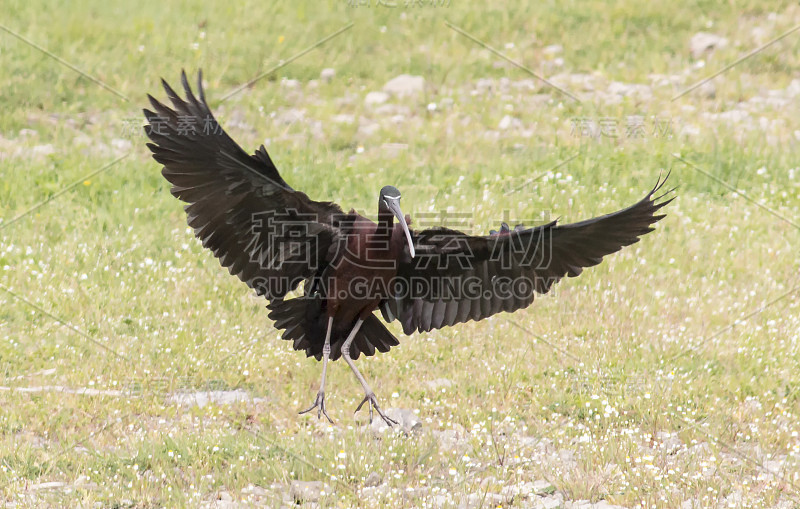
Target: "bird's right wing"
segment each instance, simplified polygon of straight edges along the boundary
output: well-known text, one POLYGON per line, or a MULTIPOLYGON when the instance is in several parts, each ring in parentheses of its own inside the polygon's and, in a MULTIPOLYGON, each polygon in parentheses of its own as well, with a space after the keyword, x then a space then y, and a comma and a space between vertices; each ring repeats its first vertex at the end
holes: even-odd
POLYGON ((395 297, 382 300, 381 310, 386 321, 399 319, 406 334, 432 330, 471 320, 480 320, 502 311, 511 312, 528 306, 534 301, 534 293, 546 294, 553 285, 565 276, 576 277, 586 268, 599 264, 604 257, 638 241, 641 236, 653 230, 651 225, 665 216, 656 212, 672 200, 659 201, 665 194, 654 196, 666 181, 664 177, 643 199, 631 206, 613 213, 572 224, 557 225, 555 221, 535 228, 510 230, 504 227, 501 233, 488 236, 474 236, 444 228, 432 228, 413 234, 416 258, 406 257, 399 267, 395 297))
POLYGON ((189 224, 205 247, 211 250, 223 266, 266 299, 282 298, 302 281, 312 276, 328 262, 329 252, 340 238, 339 222, 344 215, 342 209, 334 203, 313 201, 304 194, 291 188, 282 178, 262 145, 254 155, 248 155, 224 131, 213 116, 206 102, 202 86, 202 74, 198 73, 198 88, 199 98, 195 97, 183 72, 181 77, 186 99, 181 98, 165 81, 161 80, 173 107, 168 107, 148 95, 154 111, 143 110, 148 123, 144 130, 153 143, 147 143, 155 160, 164 165, 162 174, 172 185, 171 194, 189 204, 185 207, 189 224))

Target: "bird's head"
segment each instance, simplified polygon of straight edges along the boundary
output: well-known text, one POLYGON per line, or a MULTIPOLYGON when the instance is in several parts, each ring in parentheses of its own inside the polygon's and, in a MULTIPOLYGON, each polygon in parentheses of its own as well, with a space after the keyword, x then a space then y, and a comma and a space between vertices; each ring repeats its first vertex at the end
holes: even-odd
POLYGON ((403 229, 407 239, 411 257, 415 257, 415 250, 409 228, 400 206, 401 193, 395 186, 385 186, 380 190, 379 201, 379 213, 390 213, 394 215, 403 229))

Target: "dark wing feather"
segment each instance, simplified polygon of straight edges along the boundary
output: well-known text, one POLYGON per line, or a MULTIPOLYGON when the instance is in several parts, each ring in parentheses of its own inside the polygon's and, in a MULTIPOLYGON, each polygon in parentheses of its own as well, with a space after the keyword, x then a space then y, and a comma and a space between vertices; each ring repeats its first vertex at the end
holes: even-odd
POLYGON ((489 236, 470 236, 458 231, 442 228, 433 228, 412 234, 417 255, 413 260, 399 262, 398 281, 406 284, 396 298, 382 301, 381 308, 385 320, 399 319, 406 334, 440 328, 471 320, 479 320, 502 311, 511 312, 528 306, 534 301, 534 292, 544 294, 564 276, 576 277, 586 268, 599 264, 604 257, 638 241, 641 236, 653 230, 652 225, 665 216, 656 212, 675 198, 659 201, 672 190, 654 198, 667 180, 668 174, 641 200, 632 206, 610 214, 571 224, 559 225, 555 222, 528 229, 520 228, 510 231, 507 227, 489 236))
MULTIPOLYGON (((153 143, 147 143, 155 160, 164 165, 162 174, 172 184, 171 193, 188 204, 186 208, 188 223, 206 248, 211 250, 222 265, 260 294, 269 299, 282 298, 303 280, 312 276, 325 266, 329 249, 337 240, 341 233, 334 223, 343 214, 341 208, 333 203, 312 201, 305 194, 291 188, 280 175, 263 145, 252 156, 245 153, 222 129, 212 114, 206 102, 202 86, 202 75, 198 74, 198 98, 194 94, 187 81, 186 74, 182 73, 181 79, 186 98, 182 98, 162 79, 163 86, 173 107, 166 106, 148 95, 154 111, 143 110, 148 123, 144 130, 153 143)), ((299 347, 303 345, 303 338, 297 338, 299 347)))

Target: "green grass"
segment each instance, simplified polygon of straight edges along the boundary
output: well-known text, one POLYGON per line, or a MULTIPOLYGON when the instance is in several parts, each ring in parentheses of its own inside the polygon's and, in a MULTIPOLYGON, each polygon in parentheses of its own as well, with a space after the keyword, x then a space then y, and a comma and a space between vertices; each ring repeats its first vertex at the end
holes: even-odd
POLYGON ((278 507, 291 480, 324 481, 334 490, 320 502, 325 507, 376 506, 362 483, 374 471, 391 490, 378 503, 391 507, 455 507, 475 493, 485 505, 522 507, 531 502, 502 495, 514 483, 546 478, 565 500, 607 501, 627 507, 674 507, 693 499, 698 506, 769 507, 800 504, 798 350, 800 300, 795 292, 751 315, 797 285, 800 208, 797 95, 781 105, 752 102, 788 88, 800 63, 796 33, 715 78, 713 98, 698 90, 672 101, 680 91, 800 23, 800 9, 769 1, 701 2, 644 5, 631 1, 429 6, 349 7, 347 1, 227 4, 90 2, 66 6, 8 0, 1 23, 120 92, 122 99, 0 29, 0 285, 0 484, 0 499, 23 506, 194 507, 221 497, 278 507), (474 233, 486 233, 502 220, 556 218, 569 222, 623 208, 643 196, 666 170, 679 192, 656 231, 517 313, 405 338, 392 352, 358 363, 384 406, 417 409, 424 426, 421 434, 374 436, 352 412, 362 396, 349 370, 336 362, 329 372, 327 404, 336 427, 296 413, 313 401, 321 368, 280 340, 260 301, 195 241, 139 130, 147 92, 163 99, 159 77, 177 84, 180 69, 204 69, 207 96, 222 126, 248 151, 265 142, 286 181, 296 188, 373 216, 378 189, 389 183, 403 191, 404 207, 412 216, 444 211, 468 212, 474 233), (379 114, 362 99, 401 72, 426 77, 424 94, 388 101, 396 110, 379 114), (652 98, 630 96, 614 102, 559 75, 592 74, 601 93, 614 81, 652 85, 656 74, 681 77, 675 86, 652 86, 652 98), (572 133, 575 118, 614 119, 622 133, 631 115, 646 116, 647 136, 589 139, 572 133), (201 408, 174 405, 169 394, 210 389, 243 389, 256 400, 201 408), (580 104, 553 90, 445 25, 447 20, 582 98, 580 104), (353 28, 221 103, 226 93, 351 22, 353 28), (731 43, 698 62, 689 53, 689 39, 700 30, 723 35, 731 43), (669 119, 672 137, 652 135, 653 118, 669 119), (737 108, 751 115, 739 123, 714 116, 737 108), (521 129, 498 130, 505 114, 521 120, 521 129), (290 109, 303 110, 303 120, 289 124, 278 121, 290 109), (325 66, 337 69, 332 83, 313 82, 325 66), (661 447, 666 432, 681 440, 674 452, 661 447), (360 121, 379 124, 372 137, 359 134, 360 121), (76 326, 87 339, 21 299, 76 326), (782 470, 771 476, 761 468, 777 459, 782 470), (460 437, 453 450, 440 438, 443 433, 460 437), (433 389, 428 381, 450 379, 451 387, 433 389), (564 46, 560 55, 543 51, 555 43, 564 46), (86 178, 125 153, 108 171, 86 178), (770 210, 740 197, 721 180, 770 210), (477 87, 480 79, 493 80, 489 91, 477 87), (353 115, 353 122, 336 122, 336 115, 353 115), (531 79, 535 91, 514 85, 531 79), (300 80, 296 90, 281 80, 300 80))

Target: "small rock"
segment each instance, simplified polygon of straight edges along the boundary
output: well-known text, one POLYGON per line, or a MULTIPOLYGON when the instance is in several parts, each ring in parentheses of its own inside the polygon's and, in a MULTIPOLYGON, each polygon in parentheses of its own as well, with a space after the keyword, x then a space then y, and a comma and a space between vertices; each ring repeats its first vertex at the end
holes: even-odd
POLYGON ((355 116, 351 114, 337 114, 332 117, 332 121, 336 123, 345 124, 353 124, 355 121, 355 116))
POLYGON ((374 91, 368 93, 365 98, 364 103, 371 106, 385 103, 389 98, 389 94, 385 92, 378 91, 374 91))
POLYGON ((459 504, 458 509, 477 509, 481 506, 482 496, 475 493, 471 493, 459 504))
POLYGON ((790 83, 786 90, 786 94, 790 97, 795 97, 800 95, 800 79, 793 79, 790 83))
POLYGON ((75 480, 74 485, 77 488, 87 490, 91 489, 95 489, 99 486, 97 484, 91 481, 89 477, 85 475, 81 475, 75 480))
POLYGON ((224 492, 220 492, 218 496, 218 500, 227 501, 229 501, 228 502, 233 500, 233 498, 230 493, 223 491, 224 492))
POLYGON ((484 496, 485 502, 488 502, 488 507, 495 507, 502 506, 506 501, 504 496, 500 494, 496 493, 486 493, 484 496))
MULTIPOLYGON (((501 77, 498 81, 499 89, 503 92, 508 92, 510 88, 511 84, 511 80, 509 78, 505 77, 501 77)), ((503 100, 508 100, 508 98, 507 98, 503 100)))
POLYGON ((519 435, 517 438, 519 445, 523 447, 535 447, 539 446, 546 447, 552 445, 545 441, 547 439, 539 439, 538 437, 523 435, 519 435))
POLYGON ((320 78, 323 82, 328 83, 332 81, 336 74, 336 73, 335 69, 331 68, 323 68, 320 74, 320 78))
POLYGON ((726 122, 736 123, 740 123, 746 120, 749 120, 750 114, 746 111, 739 109, 731 109, 733 110, 724 111, 718 114, 718 118, 726 122))
POLYGON ((698 93, 705 98, 712 99, 716 97, 716 86, 713 81, 707 81, 698 87, 697 92, 698 93))
POLYGON ((615 505, 608 502, 604 500, 602 500, 592 505, 593 509, 625 509, 623 506, 615 505))
POLYGON ((501 120, 498 125, 498 129, 503 130, 507 130, 510 128, 518 128, 522 126, 522 122, 518 119, 509 115, 505 115, 501 120))
POLYGON ((111 140, 111 146, 118 151, 127 151, 132 148, 132 144, 130 140, 120 138, 116 138, 111 140))
POLYGON ((387 484, 380 484, 373 487, 366 487, 362 488, 361 493, 362 497, 375 499, 384 498, 388 496, 392 492, 392 488, 387 484))
POLYGON ((220 391, 177 392, 172 394, 167 397, 167 402, 171 404, 176 404, 190 406, 197 406, 202 408, 212 402, 219 405, 226 405, 244 401, 254 401, 250 394, 243 390, 237 389, 238 390, 220 391))
POLYGON ((563 507, 562 501, 557 498, 548 496, 534 500, 531 506, 534 509, 556 509, 563 507))
MULTIPOLYGON (((78 133, 73 139, 73 144, 77 146, 89 146, 93 144, 93 139, 89 136, 83 133, 78 133)), ((138 135, 138 130, 137 133, 138 135)))
POLYGON ((299 88, 300 84, 300 82, 299 81, 295 79, 291 79, 283 78, 280 83, 282 87, 290 89, 295 89, 299 88))
MULTIPOLYGON (((246 117, 244 112, 241 108, 236 108, 231 111, 226 120, 228 125, 243 126, 247 125, 246 121, 246 117)), ((190 130, 191 128, 186 129, 190 130)))
POLYGON ((475 89, 479 92, 489 92, 494 90, 495 86, 494 81, 489 78, 482 78, 478 79, 475 85, 475 89))
POLYGON ((31 151, 33 155, 49 155, 55 153, 55 147, 51 144, 46 144, 44 145, 38 145, 33 147, 31 151))
POLYGON ((414 411, 408 409, 390 408, 386 411, 388 416, 398 422, 402 430, 407 433, 420 430, 422 427, 422 422, 414 411))
POLYGON ((523 80, 518 80, 511 83, 511 87, 517 90, 521 90, 534 91, 539 89, 539 87, 535 81, 531 79, 521 79, 523 80))
POLYGON ((292 481, 289 492, 290 496, 296 503, 311 502, 317 502, 323 496, 330 493, 330 488, 321 481, 292 481))
MULTIPOLYGON (((243 493, 247 493, 253 495, 257 497, 267 497, 271 496, 271 493, 263 487, 254 485, 251 484, 243 490, 242 489, 243 493)), ((279 489, 282 486, 278 485, 279 489)))
POLYGON ((301 109, 294 108, 290 108, 277 114, 274 121, 279 124, 288 125, 301 121, 305 118, 305 111, 301 109))
POLYGON ((403 74, 394 78, 385 84, 382 91, 398 96, 402 96, 415 94, 424 91, 425 81, 423 77, 403 74))
POLYGON ((357 131, 357 138, 362 139, 368 138, 372 136, 377 133, 380 128, 379 124, 375 122, 363 122, 359 127, 357 131))
POLYGON ((204 505, 201 507, 208 507, 216 509, 239 509, 245 507, 239 503, 234 501, 222 500, 217 499, 210 505, 204 505))
POLYGON ((743 507, 744 497, 740 490, 735 490, 724 499, 724 507, 743 507))
MULTIPOLYGON (((407 409, 393 408, 389 408, 384 413, 399 424, 393 426, 407 434, 420 430, 422 427, 422 423, 418 416, 411 410, 407 409)), ((373 420, 370 426, 373 432, 378 433, 382 433, 390 428, 378 415, 373 420)))
POLYGON ((535 480, 532 484, 532 490, 534 494, 539 495, 552 495, 555 491, 555 487, 549 482, 545 480, 535 480))
POLYGON ((760 46, 766 42, 769 38, 770 32, 765 27, 759 26, 755 26, 751 31, 751 35, 755 44, 760 46))
POLYGON ((765 470, 771 473, 777 474, 781 473, 784 469, 784 462, 777 460, 768 460, 763 462, 762 466, 763 466, 765 470))
POLYGON ((575 455, 575 451, 568 449, 561 449, 557 451, 558 456, 562 462, 572 464, 576 464, 575 455))
POLYGON ((569 501, 565 503, 566 509, 592 509, 592 504, 589 500, 581 499, 576 501, 569 501))
POLYGON ((542 50, 545 55, 554 55, 563 53, 563 46, 558 44, 553 44, 555 45, 549 45, 544 48, 542 50))
POLYGON ((647 99, 652 96, 652 92, 649 86, 642 84, 632 84, 613 81, 608 85, 608 93, 620 96, 636 96, 641 99, 647 99))
POLYGON ((35 484, 29 485, 29 490, 55 489, 64 488, 67 484, 63 482, 54 481, 52 482, 46 482, 35 484))
POLYGON ((667 454, 671 455, 676 453, 680 449, 683 444, 676 434, 672 433, 664 432, 658 432, 655 437, 662 442, 662 446, 667 454))
POLYGON ((694 59, 700 59, 705 53, 714 51, 715 49, 727 47, 729 40, 718 35, 704 32, 699 32, 692 37, 689 44, 691 53, 694 59))
POLYGON ((453 386, 453 382, 448 379, 444 378, 439 378, 425 382, 427 386, 432 389, 437 390, 441 388, 449 388, 453 386))
POLYGON ((410 113, 409 109, 406 107, 390 103, 386 104, 378 105, 374 110, 375 115, 386 115, 403 114, 405 115, 410 113))
POLYGON ((396 158, 403 152, 408 149, 408 144, 398 143, 385 143, 381 145, 381 147, 388 157, 396 158))
POLYGON ((443 508, 451 506, 451 501, 450 497, 445 495, 440 494, 433 497, 433 507, 438 508, 443 508))
POLYGON ((440 448, 444 451, 462 454, 471 452, 472 447, 464 429, 457 425, 459 429, 433 430, 434 437, 438 440, 440 448))
POLYGON ((380 475, 376 472, 371 472, 367 477, 364 483, 364 487, 375 487, 380 484, 382 480, 380 475))

